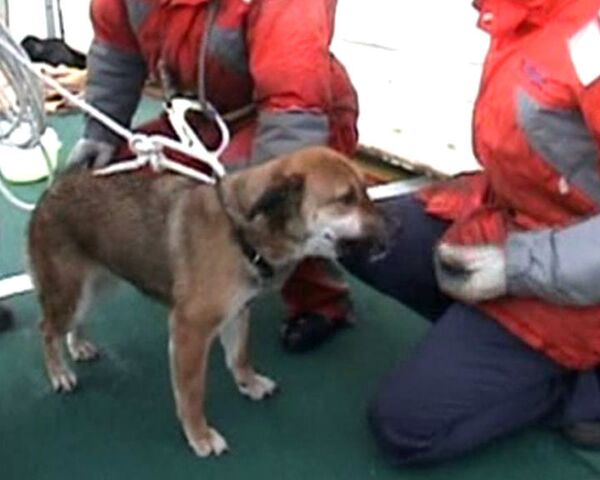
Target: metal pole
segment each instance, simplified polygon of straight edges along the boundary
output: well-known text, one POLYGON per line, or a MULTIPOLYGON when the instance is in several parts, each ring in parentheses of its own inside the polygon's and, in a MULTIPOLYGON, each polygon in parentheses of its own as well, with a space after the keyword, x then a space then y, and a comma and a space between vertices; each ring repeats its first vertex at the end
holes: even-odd
POLYGON ((56 30, 55 11, 54 0, 45 0, 46 21, 47 29, 47 38, 56 38, 56 30))
POLYGON ((62 11, 61 0, 55 0, 56 2, 56 7, 57 11, 58 21, 60 32, 60 39, 64 41, 65 40, 64 23, 62 11))
POLYGON ((0 21, 4 22, 5 26, 9 27, 10 25, 9 21, 10 23, 9 17, 10 19, 9 10, 9 0, 3 0, 1 4, 0 5, 0 21))

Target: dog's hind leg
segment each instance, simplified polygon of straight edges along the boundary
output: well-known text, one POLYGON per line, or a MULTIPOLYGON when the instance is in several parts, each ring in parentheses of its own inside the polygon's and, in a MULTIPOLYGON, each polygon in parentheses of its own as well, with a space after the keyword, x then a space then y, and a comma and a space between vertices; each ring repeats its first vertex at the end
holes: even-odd
MULTIPOLYGON (((84 277, 80 295, 75 313, 70 324, 70 328, 66 336, 67 347, 71 357, 75 361, 90 361, 99 358, 99 350, 84 334, 83 323, 86 314, 90 306, 99 293, 104 292, 113 284, 114 279, 106 270, 96 265, 87 267, 84 277)), ((87 265, 91 265, 90 261, 87 265)))
POLYGON ((98 358, 99 354, 97 347, 89 340, 84 337, 82 333, 82 329, 80 325, 76 325, 75 328, 68 333, 66 338, 67 342, 67 346, 72 359, 76 361, 89 361, 98 358))
POLYGON ((65 338, 73 328, 76 316, 79 312, 79 307, 84 289, 85 275, 76 265, 70 265, 63 270, 58 269, 52 287, 38 285, 43 315, 41 326, 46 366, 49 378, 54 390, 68 392, 74 389, 77 383, 76 376, 70 369, 64 357, 64 343, 65 338))
POLYGON ((274 393, 277 387, 276 383, 268 377, 258 374, 251 365, 248 348, 249 326, 249 309, 245 307, 238 316, 230 319, 221 325, 219 333, 220 339, 223 346, 227 365, 232 374, 240 392, 254 400, 260 400, 274 393))
POLYGON ((100 281, 99 274, 95 272, 89 272, 84 280, 76 311, 71 323, 71 327, 66 336, 67 347, 71 357, 75 361, 88 361, 96 359, 99 354, 98 349, 90 340, 86 338, 83 332, 82 322, 95 294, 100 287, 100 281))
POLYGON ((84 313, 89 296, 88 287, 93 270, 89 261, 74 248, 65 242, 60 245, 54 242, 58 239, 47 236, 43 245, 41 242, 30 245, 31 266, 34 282, 38 291, 43 316, 40 328, 42 333, 45 362, 49 378, 54 390, 68 392, 75 388, 77 380, 64 358, 64 344, 65 336, 69 341, 69 351, 73 357, 83 358, 84 354, 89 358, 95 354, 95 349, 89 342, 82 340, 77 328, 77 321, 84 313))

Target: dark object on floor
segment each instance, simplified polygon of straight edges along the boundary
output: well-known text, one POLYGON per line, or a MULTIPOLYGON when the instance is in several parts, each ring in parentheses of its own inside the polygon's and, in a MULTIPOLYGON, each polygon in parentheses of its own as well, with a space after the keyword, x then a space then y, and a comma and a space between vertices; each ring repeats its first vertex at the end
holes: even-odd
POLYGON ((288 319, 282 326, 281 335, 281 341, 285 350, 292 353, 302 353, 314 349, 332 337, 339 329, 352 325, 348 320, 332 320, 319 313, 305 313, 296 317, 288 319))
POLYGON ((562 432, 565 437, 575 445, 583 448, 600 450, 600 421, 592 422, 594 421, 586 421, 584 422, 579 422, 563 428, 562 432))
POLYGON ((14 320, 12 312, 6 307, 0 304, 0 333, 10 329, 13 326, 14 320))
POLYGON ((27 53, 30 58, 33 62, 43 62, 55 66, 62 64, 72 67, 82 69, 86 69, 86 56, 70 47, 61 39, 41 39, 34 36, 27 36, 22 40, 21 45, 27 53))

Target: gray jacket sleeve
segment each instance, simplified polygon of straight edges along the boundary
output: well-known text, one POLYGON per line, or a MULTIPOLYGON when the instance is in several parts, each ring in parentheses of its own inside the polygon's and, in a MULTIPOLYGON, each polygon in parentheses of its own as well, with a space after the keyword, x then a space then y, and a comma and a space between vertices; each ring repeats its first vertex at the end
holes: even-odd
MULTIPOLYGON (((86 100, 93 105, 126 127, 130 126, 131 120, 139 102, 147 73, 145 62, 139 54, 124 52, 94 39, 88 55, 88 81, 86 93, 86 100)), ((119 143, 122 139, 114 134, 92 118, 87 118, 84 134, 85 138, 102 141, 114 144, 119 143)))
POLYGON ((509 236, 506 247, 507 265, 507 280, 509 293, 518 296, 533 296, 543 298, 550 302, 565 305, 586 306, 600 304, 600 214, 582 222, 563 229, 547 229, 539 231, 513 234, 509 236))
POLYGON ((275 157, 307 146, 326 145, 329 140, 329 121, 325 114, 298 110, 300 111, 268 112, 260 112, 258 118, 258 124, 253 147, 251 163, 260 163, 275 157))

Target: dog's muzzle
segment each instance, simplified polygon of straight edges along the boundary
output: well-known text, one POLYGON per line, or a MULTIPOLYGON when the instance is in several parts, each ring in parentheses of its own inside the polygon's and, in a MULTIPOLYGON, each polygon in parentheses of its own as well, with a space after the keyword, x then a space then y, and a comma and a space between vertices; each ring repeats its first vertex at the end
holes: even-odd
POLYGON ((385 221, 384 217, 377 215, 363 227, 363 235, 356 238, 340 239, 338 242, 338 253, 340 257, 351 255, 359 255, 367 258, 371 261, 375 261, 385 257, 388 251, 391 234, 391 229, 392 225, 385 221))

